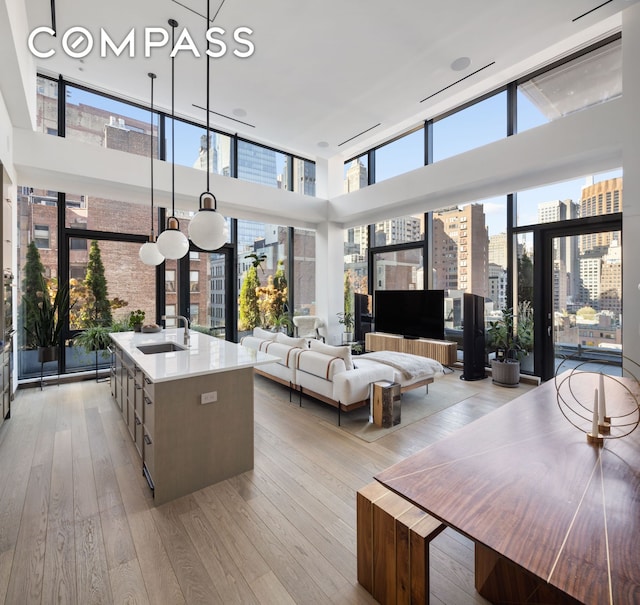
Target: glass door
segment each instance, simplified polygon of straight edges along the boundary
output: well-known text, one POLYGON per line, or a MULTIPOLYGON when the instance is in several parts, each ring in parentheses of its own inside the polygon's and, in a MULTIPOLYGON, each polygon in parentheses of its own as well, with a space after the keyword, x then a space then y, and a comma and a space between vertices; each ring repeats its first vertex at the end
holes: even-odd
POLYGON ((622 342, 621 326, 622 312, 622 250, 619 231, 601 231, 576 235, 551 237, 552 315, 551 323, 555 370, 561 363, 564 370, 586 362, 588 368, 619 375, 621 370, 622 342))

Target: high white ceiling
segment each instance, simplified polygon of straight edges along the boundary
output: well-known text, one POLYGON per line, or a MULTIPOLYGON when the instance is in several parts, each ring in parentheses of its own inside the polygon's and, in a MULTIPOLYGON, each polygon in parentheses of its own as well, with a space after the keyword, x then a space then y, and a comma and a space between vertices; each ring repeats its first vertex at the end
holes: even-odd
MULTIPOLYGON (((211 117, 212 127, 311 158, 350 157, 432 117, 511 80, 594 39, 602 37, 620 28, 620 11, 639 0, 447 0, 400 0, 392 3, 375 0, 210 0, 214 25, 225 28, 228 51, 223 58, 211 60, 211 109, 218 114, 211 117), (252 57, 241 59, 231 53, 247 49, 233 41, 232 32, 239 27, 249 27, 255 50, 252 57), (471 63, 461 71, 452 70, 453 61, 467 56, 471 63), (420 101, 445 88, 427 101, 420 101)), ((149 104, 149 71, 156 72, 155 105, 170 110, 171 66, 168 47, 153 50, 150 58, 144 58, 144 28, 161 27, 172 33, 167 21, 172 17, 178 21, 177 35, 185 27, 203 53, 205 46, 207 0, 117 0, 103 1, 55 0, 57 38, 53 42, 42 36, 37 39, 39 49, 56 48, 55 57, 37 60, 41 71, 149 104), (75 26, 87 27, 97 44, 83 61, 68 57, 59 46, 64 32, 75 26), (136 36, 135 57, 100 57, 100 28, 118 43, 134 27, 136 36)), ((206 60, 182 50, 175 60, 176 114, 205 123, 205 101, 206 60)), ((29 29, 51 24, 51 0, 28 0, 29 29)))

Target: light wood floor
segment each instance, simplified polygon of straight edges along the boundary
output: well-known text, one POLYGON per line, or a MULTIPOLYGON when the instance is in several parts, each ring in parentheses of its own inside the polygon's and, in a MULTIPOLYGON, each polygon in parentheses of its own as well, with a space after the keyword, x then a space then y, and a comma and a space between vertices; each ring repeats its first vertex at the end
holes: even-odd
MULTIPOLYGON (((143 479, 138 457, 106 382, 91 381, 17 391, 11 418, 0 429, 0 601, 10 605, 33 603, 68 603, 233 604, 355 604, 375 602, 356 581, 355 493, 379 471, 493 409, 530 388, 508 389, 493 386, 489 379, 472 383, 478 395, 368 444, 296 404, 289 403, 286 389, 260 377, 255 378, 255 470, 156 508, 143 479)), ((467 539, 448 528, 431 545, 432 603, 455 605, 486 603, 473 589, 473 548, 467 539)), ((456 374, 443 377, 463 400, 471 388, 456 374)))

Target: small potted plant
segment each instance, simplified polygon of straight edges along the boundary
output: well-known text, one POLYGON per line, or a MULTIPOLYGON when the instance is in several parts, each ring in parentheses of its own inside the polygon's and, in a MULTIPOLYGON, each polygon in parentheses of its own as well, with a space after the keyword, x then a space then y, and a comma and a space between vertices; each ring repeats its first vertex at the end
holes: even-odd
POLYGON ((276 316, 272 319, 272 329, 277 332, 277 331, 282 332, 286 334, 290 333, 293 327, 292 322, 287 313, 283 313, 276 316))
POLYGON ((502 310, 502 316, 497 320, 489 322, 488 334, 490 347, 495 351, 495 358, 491 360, 493 382, 501 386, 514 387, 518 386, 520 375, 520 358, 526 354, 526 350, 516 330, 516 318, 513 309, 509 307, 502 310))
POLYGON ((95 352, 95 362, 96 382, 98 379, 98 353, 107 349, 111 342, 109 334, 112 331, 111 326, 92 326, 87 328, 82 332, 75 336, 73 343, 84 347, 87 353, 95 352))
POLYGON ((136 332, 140 332, 145 318, 145 311, 139 309, 132 311, 129 317, 129 328, 136 332))
POLYGON ((355 322, 355 317, 352 312, 346 311, 348 312, 341 312, 337 313, 339 323, 344 326, 343 335, 343 343, 347 344, 353 342, 353 333, 355 322))

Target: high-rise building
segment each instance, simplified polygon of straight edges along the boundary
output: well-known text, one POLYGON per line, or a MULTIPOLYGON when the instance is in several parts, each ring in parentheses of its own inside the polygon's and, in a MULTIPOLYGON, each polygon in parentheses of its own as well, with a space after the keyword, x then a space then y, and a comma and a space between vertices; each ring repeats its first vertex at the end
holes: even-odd
POLYGON ((490 236, 488 244, 488 262, 499 266, 506 270, 507 266, 507 234, 503 232, 490 236))
POLYGON ((435 288, 449 290, 460 290, 485 297, 489 295, 488 274, 488 237, 485 222, 485 216, 482 204, 473 203, 463 207, 434 213, 433 218, 433 264, 435 276, 435 288))
POLYGON ((368 173, 367 169, 359 159, 354 159, 349 166, 346 172, 346 176, 344 184, 345 186, 345 193, 361 189, 368 185, 368 173))
MULTIPOLYGON (((579 257, 578 242, 575 237, 559 237, 553 239, 554 282, 557 282, 559 290, 554 292, 554 311, 566 310, 567 302, 574 299, 578 299, 580 291, 579 272, 579 257), (565 272, 562 276, 559 272, 565 272)), ((580 218, 580 206, 570 199, 549 201, 538 204, 538 223, 549 223, 580 218)))
POLYGON ((276 151, 272 149, 240 140, 237 145, 238 165, 238 178, 248 181, 274 187, 278 187, 278 177, 276 157, 276 151))
MULTIPOLYGON (((292 173, 293 185, 292 190, 305 195, 315 196, 316 178, 316 167, 314 163, 298 158, 293 158, 292 165, 292 173)), ((282 188, 287 190, 290 189, 287 177, 289 161, 288 155, 284 162, 283 173, 280 178, 282 188)))
POLYGON ((598 310, 601 290, 602 255, 597 251, 593 251, 581 256, 579 265, 580 267, 580 276, 582 293, 581 298, 581 302, 586 305, 592 306, 598 310))
POLYGON ((547 223, 573 219, 579 217, 580 208, 578 204, 569 199, 564 200, 555 200, 538 203, 538 223, 547 223))
MULTIPOLYGON (((591 176, 589 182, 582 189, 580 205, 580 217, 600 216, 622 212, 623 182, 622 176, 594 183, 591 176)), ((580 253, 586 253, 597 249, 604 253, 613 240, 621 241, 620 232, 597 232, 592 234, 580 235, 580 253)))
POLYGON ((376 246, 386 245, 390 245, 415 241, 422 239, 422 227, 423 221, 421 217, 404 216, 375 223, 376 246))
POLYGON ((496 310, 501 310, 505 308, 507 303, 507 273, 505 268, 498 264, 489 262, 488 265, 488 296, 494 302, 493 309, 496 310))
POLYGON ((622 249, 617 240, 613 240, 606 255, 602 258, 601 291, 600 289, 599 305, 601 310, 607 310, 612 312, 616 318, 621 316, 622 310, 622 249))
POLYGON ((200 147, 197 158, 192 167, 204 171, 207 167, 207 141, 209 141, 209 171, 215 173, 218 162, 217 161, 217 150, 214 141, 211 140, 211 135, 203 134, 200 138, 200 147))

